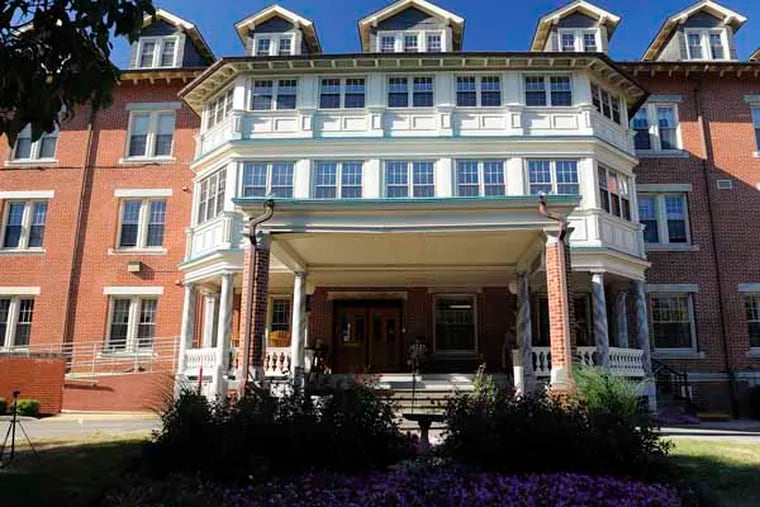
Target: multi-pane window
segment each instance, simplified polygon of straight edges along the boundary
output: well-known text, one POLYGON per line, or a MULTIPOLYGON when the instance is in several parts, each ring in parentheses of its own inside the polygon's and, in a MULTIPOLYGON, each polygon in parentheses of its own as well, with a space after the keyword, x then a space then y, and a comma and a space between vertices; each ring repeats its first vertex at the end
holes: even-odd
POLYGON ((404 34, 403 45, 404 52, 410 53, 415 53, 419 51, 419 39, 417 34, 404 34))
POLYGON ((242 193, 243 197, 265 197, 270 196, 284 198, 289 198, 293 196, 294 162, 279 161, 281 162, 246 162, 243 166, 243 170, 242 193))
POLYGON ((760 107, 753 107, 751 110, 752 115, 753 125, 755 135, 757 150, 760 151, 760 107))
POLYGON ((253 56, 289 56, 293 54, 295 48, 293 35, 287 34, 268 34, 265 36, 255 35, 252 48, 253 52, 253 56))
POLYGON ((649 244, 688 244, 690 240, 687 203, 685 194, 677 194, 641 194, 638 199, 639 207, 639 216, 641 223, 645 226, 644 233, 644 241, 649 244))
POLYGON ((34 299, 25 297, 0 296, 0 348, 27 347, 30 341, 31 329, 34 307, 34 299))
POLYGON ((436 295, 435 300, 434 318, 435 338, 435 350, 444 352, 476 351, 476 326, 475 297, 471 295, 436 295))
POLYGON ((161 37, 141 38, 137 44, 137 57, 136 66, 139 68, 159 68, 174 67, 178 65, 177 59, 178 53, 178 38, 173 37, 161 37))
POLYGON ((599 50, 596 33, 587 33, 589 32, 583 34, 583 52, 598 52, 599 50))
POLYGON ((279 40, 278 51, 278 56, 290 56, 292 53, 292 39, 288 38, 282 38, 279 40))
POLYGON ((206 106, 206 128, 210 128, 219 123, 227 117, 232 110, 234 89, 233 88, 229 88, 206 106))
POLYGON ((457 106, 464 107, 496 107, 501 106, 501 84, 499 76, 457 76, 456 81, 456 94, 457 106))
POLYGON ((118 244, 118 248, 157 248, 163 245, 164 232, 166 219, 166 200, 138 199, 127 199, 122 202, 118 244))
POLYGON ((362 162, 358 161, 316 161, 314 164, 314 198, 360 198, 362 195, 362 162))
POLYGON ((172 153, 173 140, 175 127, 175 112, 155 112, 135 112, 131 114, 129 126, 129 138, 127 152, 128 158, 151 158, 170 157, 172 153))
POLYGON ((0 233, 2 237, 2 249, 18 249, 41 248, 43 244, 47 211, 47 201, 6 201, 3 219, 3 227, 0 233))
POLYGON ((395 52, 395 35, 382 35, 380 38, 380 52, 385 53, 391 53, 395 52))
POLYGON ((750 347, 755 348, 760 348, 760 294, 754 294, 745 297, 746 318, 747 322, 750 347))
POLYGON ((621 111, 621 100, 619 96, 608 92, 608 91, 594 84, 591 84, 591 89, 592 103, 597 112, 618 124, 621 124, 622 120, 621 111))
POLYGON ((456 191, 458 196, 494 196, 505 195, 505 183, 504 162, 499 160, 456 160, 456 191))
POLYGON ((569 29, 565 28, 559 30, 559 50, 562 52, 599 52, 599 45, 597 41, 597 36, 598 30, 594 29, 569 29))
POLYGON ((576 50, 575 43, 575 36, 574 32, 565 32, 560 34, 560 39, 561 43, 560 47, 562 52, 572 52, 576 50))
POLYGON ((270 53, 271 39, 267 38, 260 38, 256 40, 256 56, 268 56, 270 53))
POLYGON ((216 217, 221 214, 224 208, 226 181, 226 169, 221 169, 213 174, 209 175, 198 183, 198 210, 196 220, 198 224, 203 223, 216 217))
POLYGON ((578 164, 577 160, 551 160, 529 159, 527 162, 527 167, 530 195, 545 194, 555 194, 578 195, 579 191, 578 170, 578 164))
POLYGON ((32 141, 31 125, 27 125, 19 134, 12 154, 12 159, 17 161, 36 160, 53 160, 55 156, 58 134, 57 127, 52 133, 44 133, 41 138, 36 141, 32 141))
POLYGON ((676 106, 671 104, 652 103, 642 106, 631 121, 631 126, 635 131, 635 146, 637 150, 667 151, 678 150, 680 146, 678 132, 678 119, 676 106))
POLYGON ((270 313, 269 320, 270 330, 268 338, 268 347, 282 347, 289 346, 290 342, 291 320, 291 300, 286 297, 272 297, 270 304, 270 313))
POLYGON ((724 30, 698 29, 687 29, 685 33, 686 39, 687 59, 692 60, 725 60, 728 58, 727 53, 727 49, 723 34, 724 30))
POLYGON ((696 348, 694 331, 693 303, 691 294, 660 293, 650 295, 649 299, 653 341, 655 350, 670 349, 689 349, 693 350, 696 348))
POLYGON ((426 40, 427 42, 427 52, 432 53, 442 52, 442 39, 440 33, 429 33, 426 40))
POLYGON ((377 42, 376 52, 385 53, 403 52, 408 53, 426 52, 437 53, 443 51, 443 34, 440 30, 430 31, 417 31, 383 32, 378 33, 376 38, 377 42))
POLYGON ((542 76, 530 75, 525 77, 524 81, 525 85, 525 102, 527 106, 568 106, 572 105, 572 93, 571 80, 570 76, 542 76))
POLYGON ((252 90, 252 103, 251 107, 253 111, 266 110, 291 110, 296 108, 297 88, 297 79, 265 79, 263 80, 254 80, 252 90))
POLYGON ((600 165, 598 169, 599 189, 601 207, 609 213, 627 220, 631 220, 631 212, 629 188, 629 177, 604 167, 600 165))
POLYGON ((429 76, 418 76, 413 78, 405 77, 390 77, 388 81, 388 107, 396 108, 411 107, 433 107, 433 90, 434 84, 433 77, 429 76))
POLYGON ((337 109, 344 108, 349 109, 364 108, 366 95, 366 82, 365 78, 353 77, 355 78, 324 78, 320 80, 320 100, 319 107, 322 109, 337 109))
POLYGON ((434 174, 434 163, 431 161, 389 161, 385 163, 385 193, 386 197, 394 198, 415 197, 435 197, 434 174))
POLYGON ((117 353, 122 352, 134 352, 152 349, 156 333, 157 311, 157 299, 148 297, 113 297, 110 302, 109 334, 106 341, 105 352, 117 353))

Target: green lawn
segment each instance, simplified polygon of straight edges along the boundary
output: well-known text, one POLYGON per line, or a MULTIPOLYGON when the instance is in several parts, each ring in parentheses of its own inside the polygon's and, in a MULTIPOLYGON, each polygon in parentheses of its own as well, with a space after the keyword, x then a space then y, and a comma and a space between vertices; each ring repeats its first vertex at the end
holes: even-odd
POLYGON ((689 439, 675 439, 672 458, 684 480, 689 482, 698 493, 706 507, 760 507, 760 443, 751 443, 713 439, 709 441, 689 439))
POLYGON ((140 454, 145 435, 127 435, 122 436, 106 435, 64 445, 48 443, 36 443, 39 459, 35 458, 28 449, 22 450, 10 466, 0 470, 0 504, 4 507, 30 507, 47 506, 88 507, 94 505, 107 488, 117 484, 122 476, 136 461, 140 454))

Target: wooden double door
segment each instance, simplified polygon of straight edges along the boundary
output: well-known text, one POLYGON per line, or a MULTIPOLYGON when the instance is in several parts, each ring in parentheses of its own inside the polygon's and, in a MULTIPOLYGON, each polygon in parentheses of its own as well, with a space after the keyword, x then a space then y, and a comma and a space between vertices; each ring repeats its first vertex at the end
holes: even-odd
POLYGON ((402 303, 394 301, 335 302, 334 329, 334 373, 373 373, 401 371, 402 349, 402 303))

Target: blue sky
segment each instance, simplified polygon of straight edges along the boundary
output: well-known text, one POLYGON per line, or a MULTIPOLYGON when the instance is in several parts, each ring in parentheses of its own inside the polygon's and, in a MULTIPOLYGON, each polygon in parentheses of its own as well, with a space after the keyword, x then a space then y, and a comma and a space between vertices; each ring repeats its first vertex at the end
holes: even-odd
MULTIPOLYGON (((464 51, 523 51, 528 49, 537 20, 544 14, 566 4, 567 0, 440 0, 435 3, 460 15, 466 19, 464 42, 464 51)), ((243 1, 237 0, 156 0, 155 4, 196 24, 218 57, 243 55, 243 48, 233 27, 234 23, 272 3, 268 0, 243 1)), ((279 4, 315 21, 324 53, 351 53, 360 51, 356 24, 358 20, 371 12, 391 3, 391 0, 280 0, 279 4)), ((639 59, 663 21, 670 15, 692 4, 695 0, 600 0, 592 2, 620 16, 622 20, 611 42, 610 53, 614 59, 625 60, 639 59)), ((737 34, 738 57, 745 60, 760 44, 760 0, 725 0, 724 5, 748 17, 748 21, 737 34)), ((124 40, 116 41, 113 59, 118 66, 124 68, 128 61, 128 46, 124 40)))

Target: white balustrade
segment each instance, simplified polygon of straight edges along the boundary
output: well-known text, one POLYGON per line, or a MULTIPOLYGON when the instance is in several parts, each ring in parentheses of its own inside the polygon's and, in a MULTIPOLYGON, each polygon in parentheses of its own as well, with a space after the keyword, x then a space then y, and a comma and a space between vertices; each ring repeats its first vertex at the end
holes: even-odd
POLYGON ((238 248, 243 228, 241 217, 237 212, 222 212, 221 215, 207 222, 188 229, 188 260, 215 250, 221 250, 238 248))
MULTIPOLYGON (((610 373, 615 376, 631 378, 643 378, 644 374, 643 365, 643 351, 638 349, 610 347, 610 373)), ((551 372, 551 347, 532 347, 533 365, 536 377, 549 377, 551 372)), ((596 347, 576 347, 576 361, 584 366, 591 367, 596 365, 596 347)), ((519 357, 519 350, 513 350, 513 361, 517 361, 519 357)))
POLYGON ((610 363, 610 370, 613 375, 634 378, 644 378, 643 359, 643 350, 626 348, 610 347, 609 351, 610 363))
POLYGON ((291 356, 289 347, 266 347, 264 366, 266 376, 270 377, 285 376, 289 374, 291 367, 291 356))
POLYGON ((577 347, 576 352, 576 360, 584 366, 588 367, 592 367, 596 365, 595 355, 596 353, 596 347, 577 347))
POLYGON ((186 368, 184 374, 187 375, 198 375, 202 368, 204 376, 209 376, 216 373, 216 367, 217 349, 212 347, 208 347, 206 348, 188 349, 186 352, 186 368))

